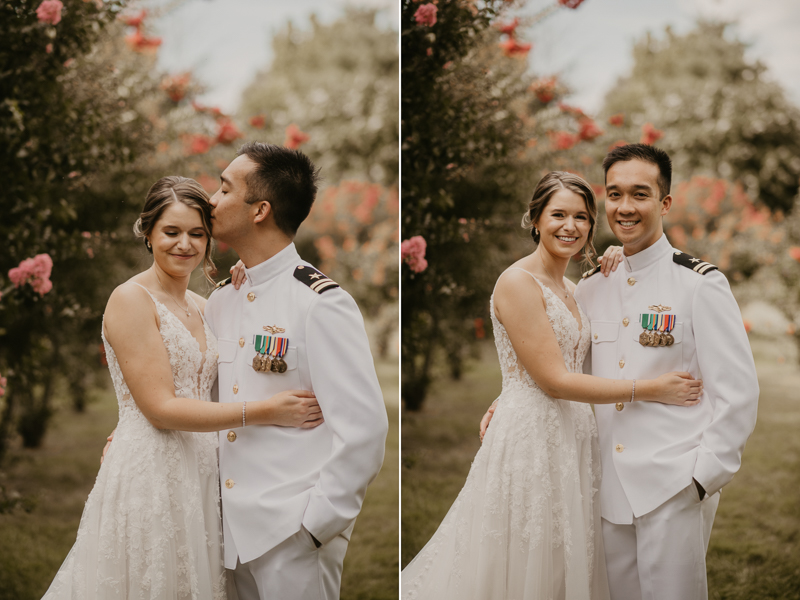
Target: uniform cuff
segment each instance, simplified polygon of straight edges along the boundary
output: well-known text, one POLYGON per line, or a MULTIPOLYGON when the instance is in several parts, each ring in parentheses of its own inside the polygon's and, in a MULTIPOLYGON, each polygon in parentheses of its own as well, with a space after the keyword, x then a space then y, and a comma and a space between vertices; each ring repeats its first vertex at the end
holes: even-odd
POLYGON ((707 496, 711 496, 717 492, 732 479, 732 474, 727 471, 714 453, 708 449, 701 446, 698 450, 698 455, 694 470, 693 477, 706 491, 707 496))
POLYGON ((330 502, 316 487, 312 492, 302 520, 303 525, 315 539, 324 545, 332 540, 349 526, 352 520, 344 518, 338 513, 330 502))

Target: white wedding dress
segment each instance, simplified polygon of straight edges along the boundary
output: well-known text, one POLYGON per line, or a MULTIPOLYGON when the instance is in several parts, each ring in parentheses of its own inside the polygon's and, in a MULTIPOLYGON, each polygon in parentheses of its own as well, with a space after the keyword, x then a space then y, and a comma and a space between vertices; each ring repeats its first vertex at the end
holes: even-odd
MULTIPOLYGON (((609 596, 601 533, 599 504, 600 462, 595 419, 589 404, 554 399, 539 388, 518 360, 505 329, 496 318, 492 299, 490 309, 503 380, 502 389, 489 429, 471 467, 467 481, 433 537, 402 572, 402 599, 412 600, 607 600, 609 596)), ((569 372, 581 372, 583 361, 590 344, 589 324, 582 310, 580 325, 561 299, 534 277, 542 288, 546 305, 546 312, 569 372)))
MULTIPOLYGON (((113 349, 103 335, 107 360, 119 404, 119 421, 113 441, 102 465, 83 512, 76 541, 43 600, 225 600, 225 574, 223 566, 217 450, 218 432, 198 433, 156 429, 138 409, 125 382, 113 349)), ((207 350, 202 353, 198 342, 183 324, 163 305, 154 298, 160 322, 160 330, 172 369, 176 396, 210 401, 210 390, 217 376, 217 342, 204 321, 207 350)))

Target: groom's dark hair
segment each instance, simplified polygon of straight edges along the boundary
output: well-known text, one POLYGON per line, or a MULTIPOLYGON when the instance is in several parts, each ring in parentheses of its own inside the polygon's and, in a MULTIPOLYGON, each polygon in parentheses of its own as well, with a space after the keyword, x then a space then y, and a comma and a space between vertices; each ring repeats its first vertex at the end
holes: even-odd
POLYGON ((671 186, 672 166, 670 157, 666 152, 658 148, 646 144, 636 143, 618 147, 612 150, 605 158, 602 164, 605 177, 613 164, 633 160, 639 160, 653 164, 658 167, 659 171, 658 185, 661 199, 669 195, 671 186))
POLYGON ((248 142, 239 149, 237 156, 245 155, 256 164, 256 168, 246 177, 247 193, 244 201, 249 204, 264 201, 269 202, 276 225, 280 230, 292 237, 296 234, 298 228, 309 214, 315 198, 319 181, 319 171, 304 153, 281 146, 258 142, 248 142))

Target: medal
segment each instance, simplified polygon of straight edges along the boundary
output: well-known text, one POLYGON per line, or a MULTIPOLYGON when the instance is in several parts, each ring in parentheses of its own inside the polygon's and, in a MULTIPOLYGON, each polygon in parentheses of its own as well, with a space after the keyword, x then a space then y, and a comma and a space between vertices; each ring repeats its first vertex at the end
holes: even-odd
MULTIPOLYGON (((253 360, 253 369, 259 372, 285 373, 288 367, 283 357, 288 350, 288 338, 277 337, 270 335, 255 335, 255 348, 257 353, 253 360)), ((269 329, 279 329, 274 326, 269 329)))
MULTIPOLYGON (((639 337, 639 344, 646 347, 665 347, 672 346, 675 340, 671 333, 677 321, 675 315, 663 314, 657 314, 640 314, 640 320, 643 330, 639 337)), ((668 309, 668 307, 657 306, 648 307, 652 309, 668 309)))

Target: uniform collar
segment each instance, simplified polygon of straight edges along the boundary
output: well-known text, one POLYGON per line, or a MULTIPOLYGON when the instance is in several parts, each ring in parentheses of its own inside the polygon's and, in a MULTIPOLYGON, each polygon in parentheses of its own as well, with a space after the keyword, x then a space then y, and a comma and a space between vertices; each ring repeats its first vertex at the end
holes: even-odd
POLYGON ((672 248, 665 234, 662 234, 658 241, 649 247, 631 256, 625 256, 623 261, 627 272, 637 271, 649 266, 655 262, 666 253, 670 251, 672 248))
POLYGON ((270 258, 253 267, 244 269, 247 279, 251 286, 261 285, 271 279, 292 266, 299 264, 300 257, 293 242, 279 252, 270 258))

